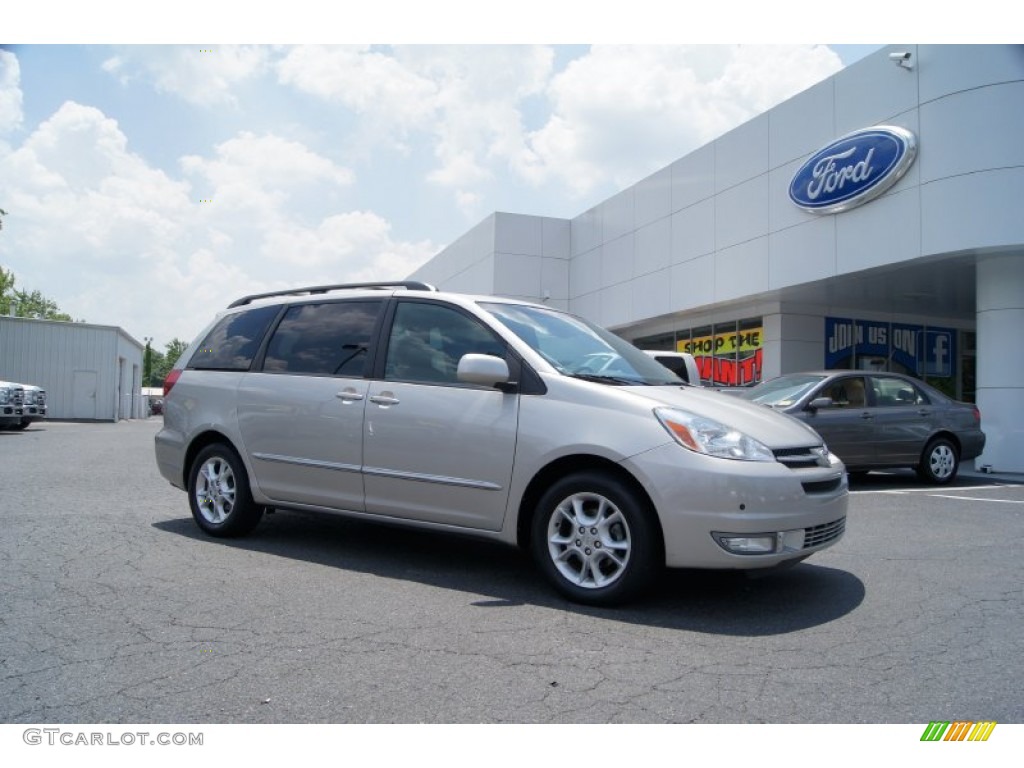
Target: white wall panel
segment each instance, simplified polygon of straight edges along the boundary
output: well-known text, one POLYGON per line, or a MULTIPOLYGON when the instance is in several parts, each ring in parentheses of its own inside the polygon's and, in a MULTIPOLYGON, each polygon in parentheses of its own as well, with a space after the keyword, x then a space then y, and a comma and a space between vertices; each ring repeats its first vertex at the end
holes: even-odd
POLYGON ((715 198, 715 244, 718 249, 724 249, 765 235, 768 231, 769 218, 768 211, 769 187, 769 177, 766 173, 725 190, 715 198))
POLYGON ((612 286, 630 280, 634 273, 634 246, 635 240, 634 233, 630 233, 615 240, 608 241, 603 245, 601 266, 602 286, 612 286))
POLYGON ((830 78, 783 102, 770 112, 769 127, 769 149, 768 156, 769 168, 774 169, 797 161, 794 170, 818 148, 837 138, 834 120, 834 83, 830 78))
POLYGON ((635 240, 634 275, 642 275, 667 268, 671 263, 671 237, 672 231, 670 218, 666 217, 657 220, 637 230, 635 240))
POLYGON ((762 237, 730 248, 719 250, 716 255, 714 301, 718 302, 734 300, 762 292, 768 290, 768 237, 762 237))
MULTIPOLYGON (((908 71, 889 60, 887 52, 870 56, 836 73, 833 78, 835 87, 835 122, 836 138, 852 131, 891 121, 896 116, 904 114, 918 105, 918 81, 920 66, 908 71)), ((911 45, 888 46, 887 51, 911 51, 916 63, 918 46, 911 45)))
POLYGON ((1024 166, 1024 80, 1011 83, 990 86, 953 94, 921 106, 920 117, 922 150, 918 162, 921 180, 925 183, 951 176, 1013 166, 1024 166))
POLYGON ((543 221, 540 217, 503 213, 495 215, 495 234, 493 244, 496 253, 540 255, 542 251, 543 233, 543 221))
POLYGON ((926 103, 954 92, 965 91, 990 84, 1024 79, 1024 45, 929 45, 920 47, 918 66, 921 102, 926 103))
POLYGON ((670 166, 672 182, 671 208, 673 212, 690 206, 707 199, 712 198, 715 192, 715 150, 713 144, 709 144, 687 155, 670 166))
POLYGON ((567 259, 553 258, 543 258, 541 266, 541 288, 540 299, 547 297, 552 300, 566 301, 569 297, 569 269, 570 263, 567 259))
POLYGON ((634 205, 634 193, 633 188, 629 188, 610 198, 599 206, 602 219, 602 239, 606 242, 614 240, 635 229, 634 205))
POLYGON ((678 211, 671 216, 671 263, 679 263, 711 253, 715 247, 715 202, 713 197, 678 211))
POLYGON ((570 244, 570 232, 571 226, 569 220, 546 217, 542 221, 542 255, 546 257, 567 259, 571 257, 570 244))
POLYGON ((599 324, 605 327, 613 327, 628 323, 633 319, 632 298, 632 287, 630 283, 623 283, 604 288, 600 293, 600 315, 599 324))
POLYGON ((511 296, 529 297, 536 300, 542 297, 542 283, 541 277, 542 265, 542 257, 529 255, 516 254, 496 253, 494 257, 494 285, 497 292, 502 295, 511 296))
POLYGON ((715 156, 715 191, 719 193, 767 173, 769 169, 769 117, 767 113, 752 119, 724 135, 714 142, 715 156))
POLYGON ((598 206, 579 215, 571 220, 571 229, 570 234, 572 255, 575 256, 587 252, 600 245, 603 238, 601 212, 598 206))
POLYGON ((769 237, 769 288, 774 289, 801 284, 834 276, 836 272, 836 225, 834 216, 814 217, 800 225, 772 233, 769 237))
POLYGON ((913 259, 921 255, 921 224, 919 188, 914 187, 906 191, 887 194, 873 202, 836 216, 837 246, 837 275, 913 259))
POLYGON ((601 295, 600 291, 596 291, 570 299, 569 306, 569 311, 596 323, 600 323, 601 295))
POLYGON ((1024 356, 1016 352, 1019 346, 1020 332, 1024 327, 1024 299, 1019 309, 1002 309, 979 312, 977 319, 976 349, 979 360, 997 361, 993 364, 979 366, 977 378, 977 387, 979 391, 986 389, 1024 389, 1024 356))
POLYGON ((1024 167, 982 172, 949 178, 921 186, 921 212, 923 236, 922 248, 925 254, 972 249, 1013 246, 1024 243, 1024 167))
POLYGON ((602 286, 602 249, 598 247, 571 260, 569 276, 570 284, 570 299, 598 291, 602 286))
POLYGON ((668 314, 675 311, 671 294, 671 272, 668 267, 660 271, 644 275, 631 281, 632 301, 631 300, 632 311, 630 321, 635 322, 660 315, 668 314))
POLYGON ((666 167, 643 180, 634 187, 634 207, 635 225, 639 228, 666 217, 671 213, 672 179, 671 167, 666 167))
POLYGON ((680 310, 711 304, 714 300, 715 274, 716 262, 713 253, 672 266, 670 271, 671 277, 672 303, 680 310))

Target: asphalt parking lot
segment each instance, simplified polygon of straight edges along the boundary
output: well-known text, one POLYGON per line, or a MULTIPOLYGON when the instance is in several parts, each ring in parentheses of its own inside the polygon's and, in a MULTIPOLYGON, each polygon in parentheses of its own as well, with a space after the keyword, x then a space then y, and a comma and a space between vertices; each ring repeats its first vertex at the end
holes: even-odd
POLYGON ((846 537, 837 546, 782 574, 754 579, 732 574, 673 572, 649 599, 621 610, 583 608, 563 601, 547 587, 524 554, 489 543, 306 514, 274 513, 248 538, 227 543, 203 537, 191 520, 185 494, 169 486, 156 472, 152 445, 160 420, 112 424, 43 423, 20 433, 0 432, 0 723, 466 723, 665 723, 927 723, 934 720, 1024 722, 1024 594, 1024 485, 984 476, 966 477, 943 490, 918 484, 911 474, 870 475, 853 487, 846 537))

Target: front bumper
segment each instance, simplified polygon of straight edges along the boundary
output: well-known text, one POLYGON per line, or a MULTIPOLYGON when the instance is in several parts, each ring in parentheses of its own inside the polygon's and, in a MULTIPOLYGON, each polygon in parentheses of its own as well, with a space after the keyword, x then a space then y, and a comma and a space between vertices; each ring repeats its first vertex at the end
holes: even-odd
POLYGON ((831 466, 794 469, 777 462, 749 462, 714 458, 690 452, 674 443, 648 451, 623 463, 642 482, 653 502, 663 530, 667 566, 685 568, 743 569, 769 568, 804 558, 837 543, 844 533, 848 499, 847 477, 842 463, 835 458, 831 466), (729 551, 725 545, 730 543, 737 551, 729 551))

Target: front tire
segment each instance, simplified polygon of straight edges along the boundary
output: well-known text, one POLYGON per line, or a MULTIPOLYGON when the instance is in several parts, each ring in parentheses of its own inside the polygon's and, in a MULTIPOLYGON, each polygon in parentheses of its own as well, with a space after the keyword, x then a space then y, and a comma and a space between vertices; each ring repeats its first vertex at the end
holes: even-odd
POLYGON ((188 493, 193 517, 201 529, 211 536, 225 538, 242 536, 252 531, 259 522, 264 509, 253 501, 244 465, 232 448, 218 442, 201 450, 194 460, 189 476, 188 493))
POLYGON ((945 438, 936 438, 928 444, 923 453, 917 471, 920 478, 928 482, 937 485, 944 485, 953 481, 958 473, 959 465, 959 456, 956 446, 949 440, 945 438))
POLYGON ((648 587, 661 568, 658 528, 647 501, 622 481, 593 472, 580 472, 557 481, 542 497, 534 517, 531 544, 534 557, 545 576, 562 595, 576 602, 604 606, 620 604, 635 597, 648 587))

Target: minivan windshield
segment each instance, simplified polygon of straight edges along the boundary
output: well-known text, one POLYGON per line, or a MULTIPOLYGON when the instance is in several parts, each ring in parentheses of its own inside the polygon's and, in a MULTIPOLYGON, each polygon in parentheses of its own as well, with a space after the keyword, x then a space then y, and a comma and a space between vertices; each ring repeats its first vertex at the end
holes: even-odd
POLYGON ((567 376, 619 385, 686 385, 683 381, 671 371, 623 339, 583 319, 560 311, 533 306, 499 303, 482 303, 481 306, 544 358, 560 373, 567 376))
POLYGON ((737 393, 741 398, 757 403, 780 408, 784 408, 793 404, 824 379, 825 375, 807 374, 792 374, 778 377, 761 383, 753 387, 737 393))

